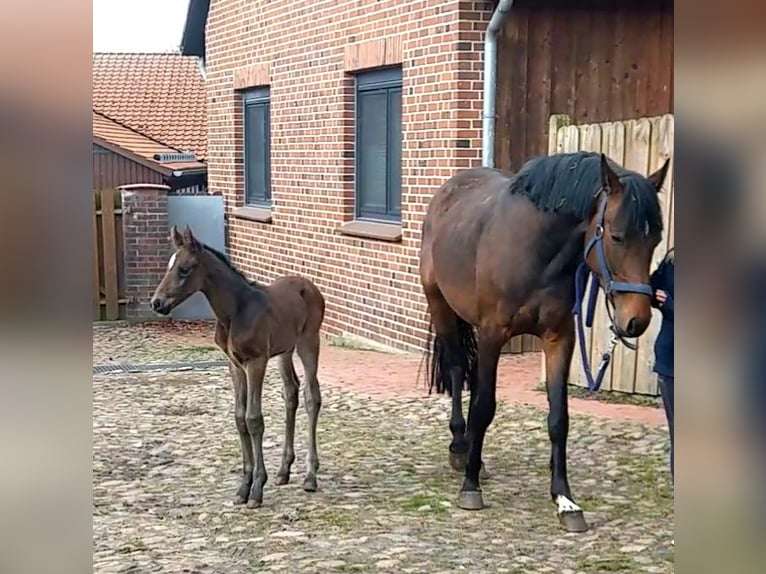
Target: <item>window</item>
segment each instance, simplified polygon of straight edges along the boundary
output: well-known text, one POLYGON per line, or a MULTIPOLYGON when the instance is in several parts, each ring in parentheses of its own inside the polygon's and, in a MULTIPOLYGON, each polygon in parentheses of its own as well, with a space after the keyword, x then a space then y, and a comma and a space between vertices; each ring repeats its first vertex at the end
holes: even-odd
POLYGON ((244 103, 244 160, 245 182, 245 204, 257 206, 269 205, 271 200, 270 132, 270 97, 269 88, 265 87, 247 91, 243 93, 244 103))
POLYGON ((401 156, 402 138, 401 115, 402 77, 400 68, 359 73, 356 77, 356 218, 389 221, 399 221, 401 213, 401 156))

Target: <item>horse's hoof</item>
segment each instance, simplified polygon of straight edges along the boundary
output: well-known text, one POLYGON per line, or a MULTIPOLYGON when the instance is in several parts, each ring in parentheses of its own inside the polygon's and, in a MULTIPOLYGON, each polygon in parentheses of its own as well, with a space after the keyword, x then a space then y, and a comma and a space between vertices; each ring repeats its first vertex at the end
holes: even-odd
POLYGON ((252 488, 252 481, 243 481, 240 485, 237 491, 235 499, 235 504, 245 504, 250 496, 252 488))
POLYGON ((569 512, 565 512, 559 513, 559 519, 564 528, 569 532, 578 533, 586 532, 589 528, 584 518, 584 515, 582 511, 573 511, 569 512))
POLYGON ((467 453, 457 453, 450 451, 449 454, 449 463, 452 469, 459 472, 465 472, 467 464, 467 453))
MULTIPOLYGON (((464 473, 467 465, 467 454, 449 452, 449 463, 451 468, 457 472, 464 473)), ((482 461, 482 465, 480 471, 480 480, 487 480, 491 478, 490 474, 487 470, 485 465, 482 461)))
POLYGON ((255 509, 261 507, 263 501, 255 499, 252 498, 247 501, 247 508, 251 509, 255 509))
POLYGON ((310 476, 312 477, 306 477, 303 484, 303 490, 306 492, 317 492, 317 481, 316 477, 310 476))
POLYGON ((480 510, 484 508, 483 499, 481 491, 460 491, 457 506, 462 509, 467 510, 480 510))
POLYGON ((286 485, 288 484, 290 479, 290 475, 288 474, 278 474, 276 478, 276 485, 281 486, 286 485))

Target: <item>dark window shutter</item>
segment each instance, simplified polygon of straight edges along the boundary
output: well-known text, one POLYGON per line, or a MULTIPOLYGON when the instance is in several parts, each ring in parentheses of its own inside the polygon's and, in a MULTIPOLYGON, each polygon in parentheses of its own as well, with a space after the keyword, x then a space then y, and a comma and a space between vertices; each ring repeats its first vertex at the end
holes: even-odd
POLYGON ((388 191, 388 210, 391 215, 400 216, 401 212, 401 169, 402 135, 401 112, 401 100, 402 92, 400 88, 391 90, 388 95, 388 191))
POLYGON ((265 166, 264 173, 264 200, 268 202, 271 200, 271 152, 270 145, 271 141, 270 120, 270 102, 267 101, 264 106, 264 130, 265 134, 264 143, 264 152, 263 161, 265 166))
POLYGON ((358 74, 357 79, 357 102, 356 193, 357 217, 374 219, 399 219, 401 212, 401 158, 402 146, 401 107, 402 100, 401 69, 389 68, 358 74))
POLYGON ((244 122, 245 155, 244 159, 245 169, 245 203, 253 205, 261 205, 269 203, 271 198, 270 131, 270 105, 267 89, 261 89, 245 95, 244 122))
POLYGON ((387 97, 386 91, 361 93, 359 97, 359 211, 363 213, 385 215, 387 203, 387 137, 386 121, 387 97))

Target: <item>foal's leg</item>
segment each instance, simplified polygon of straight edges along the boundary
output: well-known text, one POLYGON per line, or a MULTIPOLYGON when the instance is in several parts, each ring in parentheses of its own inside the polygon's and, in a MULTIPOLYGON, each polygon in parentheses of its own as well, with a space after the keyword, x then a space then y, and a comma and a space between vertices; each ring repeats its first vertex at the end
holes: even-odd
POLYGON ((574 501, 567 478, 566 457, 566 447, 569 425, 567 388, 570 366, 575 343, 573 321, 571 320, 558 333, 548 332, 543 335, 542 344, 545 355, 546 369, 546 386, 549 405, 548 428, 551 445, 550 465, 552 478, 551 483, 551 495, 558 508, 559 520, 569 532, 585 532, 588 528, 581 509, 574 501))
POLYGON ((465 473, 465 477, 458 501, 458 507, 468 510, 478 510, 483 508, 483 500, 480 485, 480 475, 482 464, 482 451, 485 434, 494 417, 496 409, 496 380, 498 363, 501 350, 507 339, 500 333, 492 331, 480 330, 478 340, 478 379, 476 383, 475 391, 472 395, 468 421, 468 437, 469 445, 468 462, 465 473))
POLYGON ((263 488, 267 481, 267 474, 264 463, 263 452, 264 421, 262 411, 262 388, 267 362, 267 358, 256 358, 250 360, 246 363, 245 370, 247 377, 247 401, 245 418, 248 431, 251 437, 255 467, 254 477, 247 504, 248 508, 257 508, 262 504, 263 496, 263 488))
POLYGON ((317 490, 317 474, 319 467, 316 438, 317 424, 322 401, 317 375, 320 345, 319 332, 302 336, 297 345, 297 351, 304 368, 305 377, 304 398, 308 419, 308 447, 306 463, 307 469, 303 487, 306 492, 313 492, 317 490))
POLYGON ((235 499, 236 504, 242 504, 247 501, 253 480, 253 469, 254 465, 252 443, 246 422, 247 386, 247 380, 245 372, 238 366, 230 361, 229 368, 233 383, 235 400, 235 420, 241 446, 243 461, 243 477, 235 499))
POLYGON ((280 355, 278 364, 283 384, 283 397, 285 404, 285 434, 281 466, 277 475, 277 485, 284 485, 289 482, 292 465, 295 459, 294 444, 295 424, 298 402, 299 382, 293 366, 293 351, 280 355))

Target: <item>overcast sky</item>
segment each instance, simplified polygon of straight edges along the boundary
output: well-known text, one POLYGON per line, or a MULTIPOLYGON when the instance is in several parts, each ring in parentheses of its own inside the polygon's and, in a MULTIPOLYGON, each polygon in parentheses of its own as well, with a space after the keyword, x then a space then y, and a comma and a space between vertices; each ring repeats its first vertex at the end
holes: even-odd
POLYGON ((176 50, 180 43, 189 0, 93 0, 93 51, 98 52, 158 52, 176 50))

